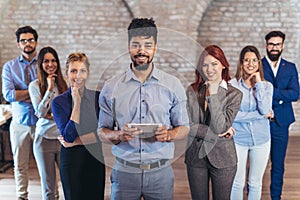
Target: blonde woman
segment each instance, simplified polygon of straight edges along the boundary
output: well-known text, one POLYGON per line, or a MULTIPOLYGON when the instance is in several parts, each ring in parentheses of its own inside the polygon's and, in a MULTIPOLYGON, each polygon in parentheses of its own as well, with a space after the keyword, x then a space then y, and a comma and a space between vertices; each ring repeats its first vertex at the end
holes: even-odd
POLYGON ((67 91, 53 100, 52 105, 54 118, 60 131, 61 135, 59 139, 63 146, 61 147, 60 172, 65 198, 67 200, 80 200, 84 199, 95 200, 99 200, 104 199, 105 167, 103 163, 102 146, 97 134, 99 106, 97 102, 98 96, 96 92, 86 88, 85 84, 89 76, 89 62, 87 56, 83 53, 71 53, 68 58, 66 64, 67 77, 70 87, 67 91), (92 139, 89 142, 85 142, 85 136, 91 136, 92 139))

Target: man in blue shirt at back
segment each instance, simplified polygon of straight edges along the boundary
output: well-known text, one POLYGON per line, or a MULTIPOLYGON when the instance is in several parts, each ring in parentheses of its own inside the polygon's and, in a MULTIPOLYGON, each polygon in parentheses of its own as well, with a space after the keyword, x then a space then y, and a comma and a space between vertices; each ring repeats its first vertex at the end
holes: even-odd
POLYGON ((4 64, 2 71, 2 92, 4 99, 12 104, 12 120, 10 126, 10 137, 14 163, 14 170, 16 186, 16 191, 18 199, 21 200, 28 199, 28 174, 29 156, 31 151, 37 119, 34 113, 34 110, 29 96, 28 87, 30 82, 36 79, 36 69, 35 65, 37 52, 36 49, 38 37, 36 30, 29 26, 20 27, 16 32, 17 46, 21 50, 21 54, 19 57, 4 64))
POLYGON ((102 139, 107 139, 114 144, 111 151, 116 158, 115 164, 111 176, 111 200, 118 200, 124 199, 128 200, 145 199, 169 200, 173 199, 174 177, 173 171, 170 163, 174 155, 174 139, 182 139, 187 135, 189 128, 189 122, 186 107, 186 102, 187 98, 183 86, 177 78, 158 69, 152 61, 157 48, 157 29, 153 20, 145 18, 137 18, 132 20, 128 28, 128 49, 132 62, 126 72, 107 81, 102 89, 99 100, 101 107, 99 121, 102 139), (151 129, 149 135, 142 135, 140 130, 129 126, 128 123, 160 123, 162 126, 151 129))

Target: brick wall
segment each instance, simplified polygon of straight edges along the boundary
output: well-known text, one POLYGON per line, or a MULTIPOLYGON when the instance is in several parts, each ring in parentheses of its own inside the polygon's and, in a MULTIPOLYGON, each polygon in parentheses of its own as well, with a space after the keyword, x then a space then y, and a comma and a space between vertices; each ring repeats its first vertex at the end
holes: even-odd
MULTIPOLYGON (((266 54, 264 37, 270 30, 282 30, 286 35, 285 48, 282 54, 284 58, 297 64, 299 73, 300 69, 300 57, 299 52, 300 44, 300 2, 296 0, 243 0, 239 1, 233 0, 228 0, 224 1, 220 0, 214 0, 207 9, 200 23, 198 30, 199 35, 197 40, 204 46, 214 43, 222 47, 228 58, 231 68, 231 75, 235 74, 239 53, 242 48, 247 45, 255 45, 260 51, 262 57, 266 54)), ((300 127, 300 123, 298 122, 292 125, 290 130, 292 134, 299 134, 300 127)), ((293 104, 297 120, 299 122, 300 114, 300 106, 298 102, 293 104)))
POLYGON ((27 0, 21 1, 16 0, 6 1, 6 5, 3 8, 0 35, 1 57, 1 66, 8 60, 16 57, 20 53, 15 44, 16 41, 14 33, 19 26, 30 25, 38 31, 39 37, 39 41, 38 49, 49 45, 55 48, 59 54, 61 62, 63 66, 69 53, 76 51, 85 52, 90 59, 91 65, 90 87, 94 87, 102 73, 111 62, 118 56, 125 53, 127 48, 126 41, 115 39, 114 36, 121 32, 124 32, 130 18, 129 14, 126 9, 122 1, 101 1, 97 0, 91 1, 59 1, 37 0, 31 1, 27 0))
MULTIPOLYGON (((88 85, 91 88, 101 88, 102 83, 113 75, 125 71, 130 61, 127 51, 127 36, 126 30, 132 16, 139 17, 153 17, 156 21, 159 28, 158 51, 155 60, 158 67, 179 77, 185 86, 189 84, 194 79, 193 75, 194 67, 200 51, 205 46, 212 43, 220 45, 225 52, 231 65, 231 74, 234 74, 238 55, 241 48, 248 44, 256 45, 264 56, 264 36, 269 30, 280 29, 287 34, 285 49, 283 55, 287 60, 294 61, 300 67, 299 53, 300 27, 299 21, 300 15, 300 3, 296 0, 243 0, 239 1, 233 0, 191 0, 187 1, 177 0, 154 0, 150 1, 140 0, 89 0, 83 1, 75 0, 71 1, 63 0, 2 0, 0 4, 1 15, 0 20, 0 67, 7 61, 14 58, 20 54, 19 50, 16 48, 14 32, 19 26, 30 25, 37 29, 39 34, 39 48, 50 45, 58 51, 63 66, 70 51, 84 51, 90 59, 91 65, 91 73, 88 85)), ((292 134, 297 134, 300 127, 300 123, 295 123, 291 128, 292 134)), ((300 118, 300 106, 297 102, 294 105, 297 118, 300 118)))

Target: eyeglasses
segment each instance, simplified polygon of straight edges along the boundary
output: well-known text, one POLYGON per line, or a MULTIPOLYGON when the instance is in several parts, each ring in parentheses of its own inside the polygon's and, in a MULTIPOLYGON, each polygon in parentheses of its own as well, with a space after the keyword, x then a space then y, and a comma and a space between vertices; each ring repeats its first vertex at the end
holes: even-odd
POLYGON ((260 60, 256 58, 252 59, 248 58, 244 58, 246 59, 243 59, 243 64, 250 64, 252 60, 252 62, 255 66, 256 65, 258 64, 260 60))
POLYGON ((283 44, 284 43, 267 43, 267 46, 270 48, 275 48, 273 47, 280 48, 281 48, 283 44))
POLYGON ((29 38, 31 39, 21 39, 20 41, 22 44, 26 44, 27 42, 32 44, 33 42, 34 44, 35 40, 34 38, 29 38))

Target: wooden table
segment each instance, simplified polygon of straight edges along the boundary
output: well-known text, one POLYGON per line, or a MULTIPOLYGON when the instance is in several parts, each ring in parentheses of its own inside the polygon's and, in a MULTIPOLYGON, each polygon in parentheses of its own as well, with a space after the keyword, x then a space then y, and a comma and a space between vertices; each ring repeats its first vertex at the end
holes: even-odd
POLYGON ((9 168, 13 166, 13 161, 11 160, 6 160, 5 156, 7 152, 5 151, 8 149, 10 149, 9 130, 9 125, 12 117, 11 110, 11 105, 7 104, 0 104, 0 148, 1 152, 0 163, 0 173, 2 173, 6 171, 9 168), (7 146, 8 144, 8 148, 7 146))

